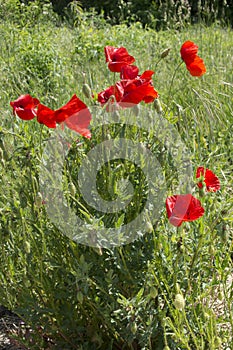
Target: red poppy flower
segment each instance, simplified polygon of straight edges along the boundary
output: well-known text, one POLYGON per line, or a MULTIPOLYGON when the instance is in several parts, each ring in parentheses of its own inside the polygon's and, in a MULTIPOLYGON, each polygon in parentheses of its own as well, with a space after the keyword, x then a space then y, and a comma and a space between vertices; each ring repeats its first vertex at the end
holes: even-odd
POLYGON ((203 216, 204 212, 204 208, 201 205, 200 201, 194 197, 190 194, 186 194, 182 195, 177 195, 171 196, 166 199, 166 209, 169 220, 171 224, 177 227, 178 227, 185 221, 193 221, 197 219, 202 216, 203 216))
MULTIPOLYGON (((198 167, 197 171, 196 172, 196 177, 197 179, 201 177, 203 177, 203 180, 206 186, 206 190, 209 192, 215 192, 220 189, 220 182, 217 176, 210 170, 206 168, 202 167, 198 167)), ((197 184, 199 188, 203 188, 203 184, 201 180, 200 182, 197 183, 197 184)))
POLYGON ((206 68, 202 59, 198 56, 196 56, 193 62, 192 62, 188 65, 186 65, 187 68, 192 76, 201 76, 206 72, 206 68))
POLYGON ((38 105, 37 114, 37 121, 41 124, 43 124, 50 128, 56 128, 56 125, 55 114, 54 110, 53 110, 42 104, 40 104, 38 105))
POLYGON ((63 122, 68 118, 74 114, 78 113, 79 111, 87 108, 87 106, 74 94, 70 100, 63 106, 56 110, 55 111, 55 118, 57 123, 59 123, 63 122))
POLYGON ((65 123, 67 127, 77 132, 85 137, 90 138, 91 136, 90 130, 88 129, 91 119, 91 114, 89 110, 85 104, 74 94, 71 99, 68 102, 68 103, 56 110, 52 110, 46 106, 39 104, 37 112, 37 118, 38 122, 43 124, 50 128, 56 128, 56 124, 65 123))
POLYGON ((202 59, 197 55, 198 47, 198 46, 191 41, 186 41, 182 46, 180 50, 181 57, 185 63, 187 68, 192 76, 201 76, 206 72, 206 68, 202 59))
POLYGON ((154 101, 154 99, 158 97, 158 92, 154 89, 152 80, 152 76, 154 73, 154 71, 148 70, 144 72, 144 73, 132 80, 126 81, 121 82, 124 86, 124 95, 121 102, 126 103, 130 103, 137 104, 144 100, 145 103, 149 103, 154 101))
POLYGON ((111 96, 115 96, 114 97, 112 102, 118 102, 122 99, 124 92, 124 90, 121 84, 116 83, 116 85, 113 85, 98 94, 98 101, 102 104, 104 104, 108 102, 111 96))
POLYGON ((64 122, 68 128, 69 128, 75 131, 81 135, 87 138, 91 138, 91 133, 89 129, 88 128, 89 125, 91 120, 91 115, 89 110, 86 106, 86 108, 79 111, 75 113, 66 119, 64 122))
POLYGON ((55 111, 55 119, 57 123, 61 123, 64 122, 68 128, 69 128, 77 132, 83 136, 90 139, 91 135, 90 131, 88 128, 89 125, 91 120, 91 114, 85 103, 83 102, 74 94, 67 104, 56 110, 55 111))
POLYGON ((10 104, 13 109, 13 113, 17 115, 20 118, 24 120, 29 120, 33 119, 36 115, 36 107, 38 106, 39 102, 39 100, 35 98, 34 98, 28 94, 24 95, 21 95, 19 98, 14 101, 10 102, 10 104))
MULTIPOLYGON (((149 103, 154 101, 154 99, 158 97, 158 92, 154 89, 151 78, 154 73, 153 71, 145 71, 143 74, 133 79, 128 79, 122 80, 118 82, 113 86, 112 86, 98 94, 98 101, 102 104, 107 103, 109 99, 112 94, 115 98, 115 102, 116 102, 123 107, 131 107, 135 104, 137 104, 144 100, 145 103, 149 103)), ((135 72, 133 73, 129 71, 126 74, 135 74, 135 72)))
POLYGON ((139 70, 139 68, 137 66, 133 65, 124 65, 121 69, 120 77, 121 79, 125 79, 129 80, 130 79, 134 79, 138 76, 139 70))
POLYGON ((198 46, 196 45, 191 41, 186 41, 182 46, 180 50, 181 57, 185 63, 186 64, 188 65, 189 64, 194 60, 197 55, 198 50, 198 46))
POLYGON ((127 50, 123 47, 117 48, 111 46, 107 46, 104 48, 106 60, 107 64, 108 62, 108 67, 110 71, 115 72, 121 72, 121 68, 125 65, 131 65, 135 60, 135 58, 133 56, 129 55, 127 50))
POLYGON ((131 81, 122 81, 122 85, 124 89, 124 94, 121 100, 122 103, 126 103, 137 104, 144 100, 145 103, 149 103, 154 101, 154 99, 158 97, 158 93, 154 88, 151 80, 143 79, 135 79, 131 81))

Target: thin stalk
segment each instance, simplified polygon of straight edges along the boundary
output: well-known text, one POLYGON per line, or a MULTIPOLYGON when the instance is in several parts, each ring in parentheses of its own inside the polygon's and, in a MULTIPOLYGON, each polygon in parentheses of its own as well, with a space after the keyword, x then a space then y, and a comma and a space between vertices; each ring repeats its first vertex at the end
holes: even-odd
POLYGON ((171 92, 173 85, 176 74, 178 70, 183 63, 185 61, 181 61, 178 65, 174 71, 173 76, 172 76, 170 85, 168 93, 167 102, 167 106, 164 114, 165 116, 168 110, 168 104, 171 94, 171 92))

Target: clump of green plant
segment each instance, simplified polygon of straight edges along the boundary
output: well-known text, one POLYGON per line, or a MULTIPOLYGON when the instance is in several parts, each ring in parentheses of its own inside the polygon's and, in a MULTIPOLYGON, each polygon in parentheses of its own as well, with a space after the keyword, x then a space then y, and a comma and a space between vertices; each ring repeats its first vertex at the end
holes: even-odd
MULTIPOLYGON (((31 329, 30 336, 22 334, 19 341, 31 349, 169 349, 193 349, 218 348, 231 345, 232 313, 232 297, 229 291, 229 278, 232 268, 232 162, 229 156, 232 152, 232 110, 231 106, 232 84, 227 65, 232 52, 231 32, 218 27, 206 29, 193 27, 183 32, 162 32, 144 31, 139 24, 128 28, 124 26, 97 28, 92 24, 93 35, 86 31, 88 20, 72 32, 67 28, 61 28, 41 26, 39 40, 38 30, 34 27, 25 32, 14 29, 8 39, 21 34, 21 41, 15 40, 1 46, 1 82, 4 89, 0 103, 2 118, 0 132, 1 193, 0 197, 1 207, 0 216, 2 253, 0 257, 0 302, 18 314, 31 329), (24 121, 11 113, 9 102, 15 100, 19 94, 29 93, 39 98, 42 104, 49 105, 52 113, 68 102, 68 97, 75 92, 87 105, 96 101, 98 93, 115 83, 114 76, 105 65, 104 45, 119 47, 124 45, 139 63, 140 72, 150 69, 156 70, 153 80, 154 86, 159 92, 160 109, 161 117, 175 128, 190 151, 193 168, 204 165, 218 175, 222 189, 214 193, 199 190, 194 170, 190 173, 191 189, 199 199, 206 214, 192 223, 187 222, 176 228, 170 224, 166 214, 165 204, 157 223, 147 222, 146 233, 131 243, 116 247, 86 246, 77 243, 62 233, 48 215, 39 173, 43 152, 49 139, 54 140, 55 131, 39 124, 35 116, 31 121, 24 121), (193 38, 200 43, 200 50, 208 72, 200 79, 191 77, 183 66, 171 77, 181 60, 178 49, 187 38, 193 38), (91 87, 91 99, 84 94, 83 83, 91 87), (219 314, 214 305, 222 300, 223 310, 219 314), (160 61, 160 53, 171 47, 169 54, 160 61), (20 78, 28 75, 34 84, 20 78), (76 35, 79 31, 79 43, 76 35)), ((118 226, 122 225, 124 217, 118 213, 109 216, 88 207, 79 192, 77 175, 80 167, 90 151, 101 142, 124 135, 129 139, 139 141, 159 159, 168 184, 167 195, 173 195, 177 184, 177 171, 168 148, 144 128, 113 123, 110 127, 97 126, 91 130, 92 138, 88 139, 73 133, 63 170, 64 193, 69 204, 88 225, 95 223, 97 231, 103 223, 118 226)), ((120 179, 126 175, 122 168, 121 158, 98 169, 98 189, 105 200, 112 200, 117 192, 120 179), (109 191, 108 184, 110 179, 116 179, 116 193, 109 191)), ((135 201, 142 198, 142 202, 132 207, 131 215, 137 212, 147 193, 147 185, 140 180, 140 172, 135 165, 125 162, 134 185, 135 201)), ((142 106, 155 116, 155 105, 142 106)), ((59 143, 54 141, 55 150, 59 143)), ((6 36, 6 28, 1 27, 6 36)))

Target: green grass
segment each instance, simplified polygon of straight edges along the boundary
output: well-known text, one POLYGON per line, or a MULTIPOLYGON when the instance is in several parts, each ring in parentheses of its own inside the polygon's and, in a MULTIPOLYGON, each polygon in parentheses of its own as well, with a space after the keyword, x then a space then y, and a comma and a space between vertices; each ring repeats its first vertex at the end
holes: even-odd
MULTIPOLYGON (((167 345, 172 349, 231 349, 233 320, 232 292, 227 293, 227 280, 232 271, 232 206, 233 82, 232 68, 233 46, 232 30, 217 25, 207 28, 201 25, 189 27, 181 31, 163 31, 143 30, 138 23, 129 28, 123 25, 111 27, 102 21, 91 18, 81 21, 75 28, 43 21, 23 28, 12 22, 0 23, 0 108, 1 114, 0 135, 0 167, 0 203, 1 250, 0 263, 0 303, 17 312, 32 329, 30 341, 22 336, 20 341, 31 349, 149 349, 162 349, 167 345), (183 224, 181 229, 176 230, 168 221, 164 207, 154 227, 148 222, 148 233, 130 244, 108 249, 98 249, 75 243, 60 232, 54 223, 49 220, 45 207, 37 204, 40 200, 39 169, 41 162, 41 154, 49 136, 53 136, 54 131, 41 126, 34 120, 27 122, 13 116, 9 102, 15 100, 19 95, 29 93, 51 108, 58 108, 67 102, 75 92, 88 106, 90 102, 82 93, 83 73, 94 94, 98 93, 114 82, 114 77, 105 64, 104 45, 123 46, 135 57, 141 73, 147 69, 155 70, 154 85, 159 93, 165 120, 169 121, 181 137, 190 154, 193 171, 192 193, 199 198, 194 176, 195 169, 202 165, 214 171, 221 181, 221 190, 201 198, 205 211, 203 218, 191 223, 183 224), (203 58, 208 71, 202 78, 193 78, 182 64, 171 87, 172 74, 180 62, 179 49, 185 40, 193 40, 199 47, 199 55, 203 58), (185 307, 179 311, 175 306, 174 302, 176 294, 182 294, 185 299, 185 307), (171 50, 167 57, 158 63, 161 52, 170 46, 171 50), (213 304, 220 298, 224 309, 219 314, 213 304)), ((113 184, 130 173, 135 193, 135 204, 127 217, 119 215, 102 215, 85 204, 78 189, 77 176, 79 168, 92 148, 102 142, 106 130, 110 139, 121 133, 131 139, 150 146, 151 151, 160 162, 167 181, 166 195, 174 194, 177 184, 177 171, 167 149, 156 140, 151 133, 134 126, 123 129, 122 124, 105 127, 93 127, 91 141, 74 136, 64 171, 66 191, 70 204, 82 219, 96 224, 96 230, 102 225, 121 225, 122 220, 131 220, 141 205, 137 198, 143 201, 147 190, 137 167, 126 163, 124 169, 115 172, 113 184), (80 147, 76 146, 75 139, 80 138, 80 147)), ((108 167, 104 167, 99 175, 99 190, 106 200, 111 200, 103 181, 112 173, 108 167)), ((153 106, 142 107, 153 112, 153 106)))

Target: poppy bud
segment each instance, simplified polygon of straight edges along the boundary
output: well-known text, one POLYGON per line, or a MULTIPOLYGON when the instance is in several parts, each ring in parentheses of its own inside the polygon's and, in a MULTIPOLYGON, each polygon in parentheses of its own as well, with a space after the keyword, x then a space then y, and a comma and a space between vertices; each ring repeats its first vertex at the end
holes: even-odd
POLYGON ((161 115, 163 111, 161 104, 158 98, 156 98, 153 103, 153 105, 158 114, 161 115))
POLYGON ((153 231, 153 226, 150 221, 147 221, 146 224, 146 229, 148 233, 154 232, 153 231))
POLYGON ((164 350, 170 350, 170 348, 167 344, 163 349, 164 350))
POLYGON ((169 53, 169 52, 171 49, 172 48, 168 48, 166 49, 161 53, 160 58, 162 59, 166 57, 169 53))
POLYGON ((77 299, 80 304, 84 303, 83 302, 83 293, 80 291, 78 291, 77 295, 77 299))
POLYGON ((5 162, 3 149, 1 147, 0 150, 0 161, 3 167, 5 166, 5 162))
POLYGON ((201 198, 205 196, 204 187, 200 187, 202 188, 198 188, 199 192, 200 199, 201 198))
POLYGON ((180 310, 184 309, 185 305, 185 301, 182 295, 183 294, 176 294, 174 302, 175 307, 179 310, 180 310))
POLYGON ((137 325, 134 321, 131 325, 131 332, 134 334, 136 334, 137 330, 137 325))
POLYGON ((224 295, 223 291, 219 291, 218 295, 218 299, 221 301, 224 299, 224 295))
POLYGON ((35 198, 35 206, 39 208, 40 208, 43 203, 41 202, 43 202, 42 198, 42 194, 39 192, 38 192, 35 198))
POLYGON ((88 98, 90 98, 91 100, 92 96, 92 92, 90 86, 88 84, 84 83, 82 89, 83 94, 88 98))
POLYGON ((29 254, 31 250, 31 247, 30 242, 26 241, 25 242, 25 249, 26 253, 28 253, 29 254))
POLYGON ((73 182, 71 182, 69 187, 70 191, 70 193, 74 198, 76 193, 76 188, 73 182))
POLYGON ((153 297, 153 299, 156 298, 158 295, 158 291, 156 287, 152 286, 151 288, 150 286, 150 292, 149 293, 152 299, 153 297))

